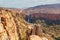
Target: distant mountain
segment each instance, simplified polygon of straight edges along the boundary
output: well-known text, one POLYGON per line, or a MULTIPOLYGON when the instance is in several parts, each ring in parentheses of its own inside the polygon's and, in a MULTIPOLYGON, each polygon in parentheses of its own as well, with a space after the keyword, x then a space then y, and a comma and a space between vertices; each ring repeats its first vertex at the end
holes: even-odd
POLYGON ((28 8, 23 10, 26 14, 39 13, 51 13, 49 14, 53 13, 56 14, 60 14, 60 4, 48 4, 46 5, 41 5, 33 7, 28 8))
POLYGON ((25 20, 28 20, 30 18, 33 18, 29 20, 33 20, 32 23, 35 19, 41 19, 46 21, 46 23, 50 23, 53 22, 57 24, 60 24, 60 4, 39 5, 40 6, 30 7, 30 8, 25 9, 23 11, 26 15, 30 15, 28 17, 29 17, 28 19, 25 20), (33 19, 34 19, 34 20, 33 19))
MULTIPOLYGON (((44 7, 49 8, 60 8, 60 4, 48 4, 46 5, 41 5, 33 7, 31 7, 32 9, 41 8, 46 8, 44 7)), ((28 9, 30 9, 29 7, 28 9)))

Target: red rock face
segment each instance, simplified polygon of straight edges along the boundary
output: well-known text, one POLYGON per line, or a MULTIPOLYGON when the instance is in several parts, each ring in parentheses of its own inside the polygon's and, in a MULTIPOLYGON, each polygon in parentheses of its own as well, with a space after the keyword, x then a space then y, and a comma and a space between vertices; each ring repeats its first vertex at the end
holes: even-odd
POLYGON ((32 16, 30 17, 41 18, 39 17, 45 18, 51 20, 60 20, 60 14, 53 14, 41 13, 34 13, 30 15, 32 16))

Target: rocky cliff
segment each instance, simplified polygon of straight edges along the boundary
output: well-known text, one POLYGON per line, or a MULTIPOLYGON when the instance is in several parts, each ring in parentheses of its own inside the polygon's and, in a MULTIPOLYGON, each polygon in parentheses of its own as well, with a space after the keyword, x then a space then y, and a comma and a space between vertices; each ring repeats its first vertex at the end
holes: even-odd
POLYGON ((28 24, 24 19, 24 17, 22 13, 21 14, 21 9, 18 13, 17 9, 16 11, 13 9, 0 8, 0 40, 26 40, 26 32, 28 24))
MULTIPOLYGON (((0 40, 35 40, 33 39, 37 40, 35 39, 42 40, 46 40, 44 39, 48 40, 52 40, 55 39, 51 36, 53 35, 55 38, 55 35, 53 34, 55 31, 52 31, 53 32, 52 34, 51 31, 50 32, 48 31, 51 30, 50 28, 47 28, 46 30, 47 25, 45 28, 44 24, 43 26, 41 22, 38 26, 38 24, 27 23, 29 22, 25 21, 24 17, 25 19, 25 14, 23 14, 23 12, 21 10, 13 9, 0 8, 0 40)), ((58 32, 60 32, 60 31, 56 32, 55 34, 57 34, 58 33, 59 34, 58 32)), ((55 30, 54 29, 53 27, 52 30, 55 30)))

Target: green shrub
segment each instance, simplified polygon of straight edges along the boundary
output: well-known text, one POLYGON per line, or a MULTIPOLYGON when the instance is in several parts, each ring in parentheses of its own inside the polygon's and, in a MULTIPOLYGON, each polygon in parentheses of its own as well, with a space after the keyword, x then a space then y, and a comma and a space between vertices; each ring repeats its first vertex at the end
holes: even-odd
POLYGON ((54 39, 59 40, 60 40, 60 37, 54 39))

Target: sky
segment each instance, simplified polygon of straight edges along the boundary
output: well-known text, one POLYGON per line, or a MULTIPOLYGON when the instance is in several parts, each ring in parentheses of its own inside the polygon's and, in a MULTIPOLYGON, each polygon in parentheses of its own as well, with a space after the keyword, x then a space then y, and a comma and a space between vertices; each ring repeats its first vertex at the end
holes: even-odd
POLYGON ((33 7, 39 5, 40 5, 53 4, 60 3, 60 0, 0 0, 0 7, 4 7, 13 8, 24 8, 33 7))

